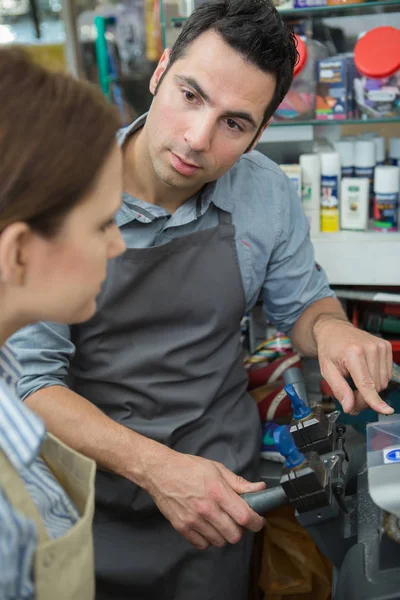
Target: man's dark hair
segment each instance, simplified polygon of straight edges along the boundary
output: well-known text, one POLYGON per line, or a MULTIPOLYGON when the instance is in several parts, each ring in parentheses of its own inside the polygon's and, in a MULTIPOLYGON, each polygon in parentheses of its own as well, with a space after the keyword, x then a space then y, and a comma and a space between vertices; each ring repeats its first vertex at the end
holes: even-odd
POLYGON ((280 104, 290 88, 293 78, 293 72, 297 59, 296 41, 293 32, 284 22, 271 0, 211 0, 200 5, 191 15, 185 23, 179 36, 172 48, 167 71, 177 60, 184 57, 191 43, 206 31, 213 30, 221 36, 225 43, 235 50, 246 60, 265 72, 274 75, 276 80, 276 87, 273 98, 266 109, 262 126, 268 121, 280 104))

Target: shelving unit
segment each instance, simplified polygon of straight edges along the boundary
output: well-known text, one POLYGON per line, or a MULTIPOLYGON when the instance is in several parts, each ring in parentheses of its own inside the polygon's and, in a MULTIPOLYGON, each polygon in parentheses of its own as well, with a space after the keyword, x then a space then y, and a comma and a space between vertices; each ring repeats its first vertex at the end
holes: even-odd
MULTIPOLYGON (((319 235, 312 240, 314 244, 316 259, 324 268, 332 285, 364 285, 391 286, 400 285, 400 234, 387 234, 368 232, 341 231, 337 233, 319 235)), ((383 135, 400 135, 400 115, 399 118, 323 120, 274 120, 262 135, 259 149, 275 159, 274 153, 281 154, 279 148, 290 147, 295 148, 295 152, 309 152, 316 137, 323 137, 333 142, 343 134, 355 133, 369 127, 383 135)), ((367 28, 375 25, 375 19, 370 15, 376 15, 379 23, 388 18, 384 16, 400 12, 400 0, 380 0, 353 4, 342 4, 319 7, 284 10, 279 11, 284 19, 293 22, 306 18, 313 22, 339 17, 344 19, 366 15, 367 28), (374 22, 371 26, 371 18, 374 22)), ((161 15, 164 44, 166 39, 165 30, 167 26, 178 33, 186 19, 181 17, 169 17, 167 24, 163 5, 161 15)), ((334 26, 339 27, 336 21, 334 26)))
MULTIPOLYGON (((306 17, 316 17, 341 16, 377 13, 384 12, 395 12, 399 9, 400 3, 398 0, 380 0, 376 1, 366 2, 355 4, 345 4, 314 7, 310 8, 286 9, 279 10, 283 18, 288 19, 294 19, 306 17)), ((171 24, 176 27, 181 27, 187 17, 172 17, 171 24)))
POLYGON ((400 284, 400 233, 361 232, 349 231, 341 231, 336 233, 322 233, 312 239, 315 251, 316 261, 323 266, 332 285, 375 285, 388 286, 400 284))

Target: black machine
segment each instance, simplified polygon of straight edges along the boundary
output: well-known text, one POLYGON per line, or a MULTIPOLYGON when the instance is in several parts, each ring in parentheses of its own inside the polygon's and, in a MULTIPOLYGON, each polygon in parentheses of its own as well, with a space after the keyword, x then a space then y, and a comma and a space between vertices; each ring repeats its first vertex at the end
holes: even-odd
MULTIPOLYGON (((335 568, 333 596, 334 600, 379 600, 400 599, 400 415, 385 417, 367 426, 367 440, 363 443, 347 440, 346 427, 338 422, 339 411, 326 415, 320 407, 310 408, 301 370, 292 368, 285 373, 285 389, 291 399, 293 414, 289 435, 286 427, 277 433, 282 436, 277 441, 282 454, 286 459, 279 485, 261 492, 242 496, 259 515, 288 502, 294 507, 297 519, 308 531, 321 551, 333 564, 335 568)), ((395 366, 392 379, 400 382, 399 371, 395 366)))

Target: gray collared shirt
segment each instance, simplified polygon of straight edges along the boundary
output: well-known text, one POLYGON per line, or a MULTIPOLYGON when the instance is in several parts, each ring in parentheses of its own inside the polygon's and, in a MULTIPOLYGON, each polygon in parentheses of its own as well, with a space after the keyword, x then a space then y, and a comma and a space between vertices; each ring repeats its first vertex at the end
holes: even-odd
MULTIPOLYGON (((219 208, 232 213, 232 221, 236 229, 236 245, 247 310, 252 309, 261 293, 266 317, 282 331, 288 332, 305 309, 318 299, 333 296, 324 273, 315 263, 313 247, 309 237, 309 228, 297 193, 293 185, 279 167, 261 153, 254 151, 245 155, 223 176, 215 182, 206 185, 201 194, 189 199, 172 215, 163 208, 124 194, 122 206, 116 219, 128 248, 146 248, 167 243, 171 240, 194 232, 217 226, 219 208)), ((56 385, 67 385, 69 360, 75 352, 68 326, 49 323, 41 323, 27 327, 12 337, 12 343, 25 372, 19 384, 19 395, 25 397, 41 388, 56 385)), ((118 134, 121 146, 128 136, 144 124, 146 114, 118 134)))

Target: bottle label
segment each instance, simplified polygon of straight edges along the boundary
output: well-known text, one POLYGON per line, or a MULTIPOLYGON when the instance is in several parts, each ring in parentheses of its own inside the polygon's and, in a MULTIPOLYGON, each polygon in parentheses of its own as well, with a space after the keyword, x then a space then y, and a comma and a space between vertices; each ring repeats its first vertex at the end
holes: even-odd
POLYGON ((368 178, 370 183, 370 197, 373 198, 374 192, 374 167, 363 168, 359 167, 355 167, 355 177, 366 178, 368 178))
POLYGON ((381 231, 397 231, 398 225, 398 217, 399 195, 398 193, 384 194, 376 193, 374 201, 374 229, 381 231))
POLYGON ((354 173, 354 168, 350 166, 351 167, 342 167, 341 170, 341 174, 342 178, 347 177, 353 177, 354 173))
POLYGON ((334 232, 339 231, 339 212, 338 208, 339 204, 338 197, 338 176, 328 176, 322 175, 321 180, 321 232, 334 232))
POLYGON ((302 194, 301 194, 303 206, 305 209, 310 208, 311 202, 312 204, 313 192, 313 185, 310 183, 303 183, 302 186, 302 194))

